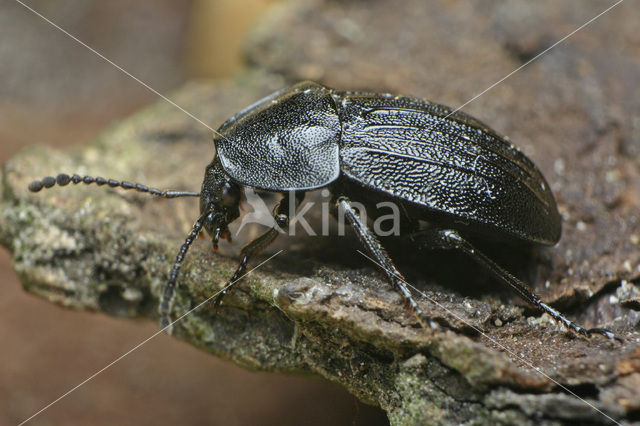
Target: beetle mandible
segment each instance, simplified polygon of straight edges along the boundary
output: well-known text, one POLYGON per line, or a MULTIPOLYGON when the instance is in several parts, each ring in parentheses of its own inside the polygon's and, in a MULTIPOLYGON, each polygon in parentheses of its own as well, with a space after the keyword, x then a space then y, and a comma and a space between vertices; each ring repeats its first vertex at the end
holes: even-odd
POLYGON ((200 196, 200 215, 177 255, 159 307, 162 328, 169 327, 172 300, 182 262, 191 244, 204 228, 211 237, 215 249, 220 238, 230 238, 228 225, 239 217, 239 206, 244 188, 248 187, 284 194, 273 213, 276 225, 241 249, 241 262, 231 279, 213 302, 217 307, 227 292, 244 273, 248 262, 276 239, 279 228, 288 224, 290 203, 299 204, 307 191, 328 187, 336 207, 341 209, 363 245, 413 312, 422 326, 438 328, 437 324, 426 315, 412 296, 400 273, 376 236, 360 218, 351 201, 366 202, 391 201, 401 205, 403 223, 410 224, 409 232, 417 230, 419 219, 432 225, 423 235, 424 241, 433 248, 458 250, 471 257, 502 283, 513 289, 525 300, 578 334, 587 336, 598 334, 613 338, 613 333, 600 328, 587 329, 570 321, 542 301, 530 287, 493 261, 470 242, 475 237, 508 243, 551 246, 557 243, 561 234, 561 219, 550 187, 537 167, 518 149, 482 122, 464 113, 420 99, 386 94, 337 91, 312 82, 303 82, 276 92, 251 105, 222 124, 214 138, 216 152, 212 161, 206 168, 201 192, 162 191, 139 184, 97 177, 62 174, 32 182, 28 188, 35 192, 45 187, 83 182, 135 190, 166 198, 200 196))

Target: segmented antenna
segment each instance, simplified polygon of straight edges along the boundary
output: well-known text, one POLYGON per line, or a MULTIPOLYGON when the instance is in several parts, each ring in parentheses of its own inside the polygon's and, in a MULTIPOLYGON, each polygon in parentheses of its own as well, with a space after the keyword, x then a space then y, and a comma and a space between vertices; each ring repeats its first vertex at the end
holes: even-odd
POLYGON ((188 250, 192 243, 199 235, 205 221, 210 212, 204 212, 197 220, 194 224, 192 230, 181 247, 177 255, 173 266, 171 270, 168 283, 165 287, 160 306, 159 311, 161 319, 161 328, 169 334, 171 333, 170 304, 173 298, 178 275, 183 261, 188 250))
POLYGON ((134 183, 126 181, 120 181, 110 178, 106 179, 102 177, 82 176, 74 174, 72 176, 62 173, 55 177, 49 176, 45 177, 41 180, 36 180, 30 183, 28 187, 31 192, 38 192, 44 188, 50 188, 56 185, 61 186, 65 186, 70 183, 77 184, 81 183, 88 184, 95 184, 99 186, 107 185, 112 188, 119 187, 126 190, 133 190, 153 195, 164 198, 193 197, 200 197, 200 192, 193 192, 166 190, 161 190, 138 183, 134 183))

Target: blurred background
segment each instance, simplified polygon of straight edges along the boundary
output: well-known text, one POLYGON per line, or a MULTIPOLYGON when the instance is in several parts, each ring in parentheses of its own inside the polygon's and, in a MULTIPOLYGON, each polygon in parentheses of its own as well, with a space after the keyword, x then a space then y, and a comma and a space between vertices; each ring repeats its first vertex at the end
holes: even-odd
MULTIPOLYGON (((34 419, 32 424, 223 424, 227 425, 350 424, 387 424, 383 411, 358 403, 355 398, 338 388, 317 379, 248 372, 165 336, 159 336, 34 419)), ((14 0, 0 2, 0 122, 0 163, 26 145, 45 144, 60 147, 88 142, 107 125, 152 102, 158 101, 158 97, 77 43, 14 0)), ((157 0, 149 2, 78 0, 31 0, 25 3, 165 95, 190 78, 229 78, 243 66, 241 47, 248 32, 278 0, 157 0)), ((4 348, 0 353, 0 425, 19 423, 158 330, 154 322, 121 320, 98 314, 68 311, 23 292, 4 249, 0 249, 0 340, 4 348)))

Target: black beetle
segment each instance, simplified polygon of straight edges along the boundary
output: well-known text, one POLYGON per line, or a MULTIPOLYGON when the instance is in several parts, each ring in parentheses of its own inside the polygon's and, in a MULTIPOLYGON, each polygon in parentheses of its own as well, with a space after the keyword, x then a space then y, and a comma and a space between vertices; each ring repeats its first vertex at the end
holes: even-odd
POLYGON ((233 277, 213 303, 219 304, 226 291, 244 274, 248 261, 272 242, 278 235, 278 227, 288 224, 290 203, 299 204, 307 191, 326 187, 331 190, 334 202, 344 213, 360 240, 413 311, 423 326, 438 327, 421 310, 377 237, 359 217, 350 200, 366 203, 387 199, 400 205, 406 232, 418 231, 419 221, 427 221, 431 226, 422 234, 423 242, 435 248, 460 250, 470 256, 499 280, 513 289, 524 299, 581 335, 601 334, 610 338, 614 335, 605 329, 586 329, 570 321, 540 300, 530 287, 502 268, 472 245, 467 238, 481 238, 515 244, 555 245, 561 236, 561 219, 550 187, 537 167, 514 146, 483 123, 461 112, 424 100, 387 94, 337 91, 312 82, 302 82, 266 97, 237 114, 222 125, 214 138, 217 153, 207 167, 200 193, 162 191, 142 185, 101 178, 61 175, 33 182, 29 187, 33 192, 45 187, 83 182, 141 191, 164 197, 199 196, 201 214, 176 257, 160 306, 161 325, 168 328, 170 322, 170 307, 180 267, 188 248, 203 228, 209 233, 216 249, 220 238, 229 238, 228 224, 238 218, 243 187, 282 193, 283 197, 273 213, 276 226, 248 244, 241 251, 241 262, 233 277))

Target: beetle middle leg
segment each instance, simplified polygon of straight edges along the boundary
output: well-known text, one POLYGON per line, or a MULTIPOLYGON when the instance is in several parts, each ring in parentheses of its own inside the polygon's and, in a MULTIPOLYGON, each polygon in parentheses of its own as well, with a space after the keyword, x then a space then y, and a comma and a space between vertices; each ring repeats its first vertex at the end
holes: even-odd
POLYGON ((337 203, 339 208, 343 210, 347 219, 355 231, 360 241, 381 268, 392 286, 400 293, 406 304, 410 307, 417 318, 421 326, 425 328, 440 329, 439 325, 425 314, 414 299, 401 274, 395 266, 392 260, 378 240, 365 223, 361 221, 359 216, 356 212, 351 203, 345 196, 338 197, 337 203))
POLYGON ((260 236, 250 242, 241 249, 241 260, 239 265, 231 278, 225 285, 221 291, 214 300, 214 307, 218 307, 221 303, 223 298, 228 292, 244 274, 248 261, 260 253, 276 239, 281 229, 287 227, 289 223, 290 202, 295 202, 297 207, 302 201, 304 197, 304 192, 297 191, 292 199, 289 193, 285 193, 278 205, 274 208, 273 215, 276 225, 260 236))
POLYGON ((470 257, 488 271, 503 284, 514 290, 525 300, 544 312, 548 313, 555 320, 563 324, 566 328, 570 329, 579 334, 586 336, 590 336, 594 334, 599 334, 611 339, 616 337, 613 333, 605 329, 599 328, 595 328, 587 329, 567 319, 559 312, 543 302, 530 286, 520 280, 496 263, 479 250, 463 237, 455 230, 448 230, 432 229, 421 234, 421 242, 431 248, 448 249, 453 249, 461 251, 470 257))

